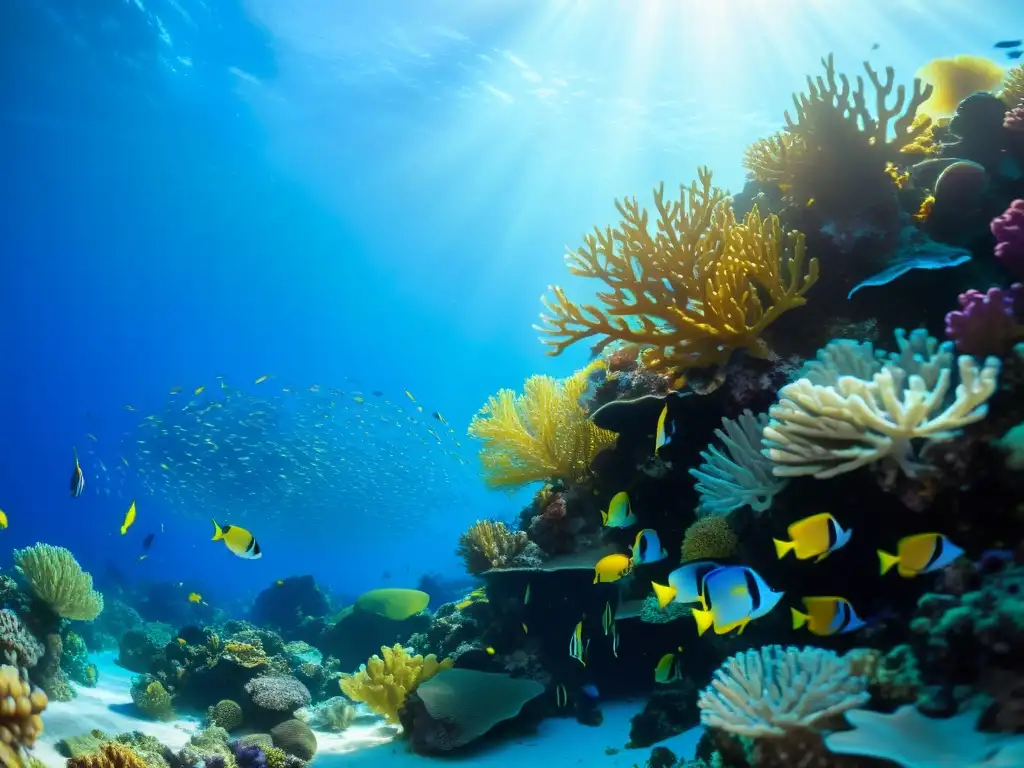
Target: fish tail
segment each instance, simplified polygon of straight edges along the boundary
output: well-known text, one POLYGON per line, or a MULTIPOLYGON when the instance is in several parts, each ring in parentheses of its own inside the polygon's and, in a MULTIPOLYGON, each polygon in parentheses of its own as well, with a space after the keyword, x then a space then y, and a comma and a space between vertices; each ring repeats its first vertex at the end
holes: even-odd
POLYGON ((609 514, 607 511, 603 510, 601 511, 602 525, 607 525, 608 523, 609 518, 609 514))
POLYGON ((713 625, 713 617, 710 610, 692 609, 690 610, 696 622, 698 634, 700 637, 713 625))
POLYGON ((599 575, 596 571, 595 574, 593 584, 598 584, 599 582, 599 575))
POLYGON ((898 556, 885 552, 882 550, 876 550, 880 561, 880 574, 885 575, 893 567, 898 564, 900 559, 898 556))
POLYGON ((809 617, 808 615, 802 613, 795 608, 791 608, 792 620, 792 628, 795 630, 800 628, 805 625, 809 617))
POLYGON ((661 609, 665 609, 669 603, 673 600, 678 591, 673 587, 652 582, 652 587, 654 591, 661 609))
POLYGON ((784 541, 777 539, 773 539, 778 559, 781 559, 789 552, 795 548, 795 541, 784 541))
POLYGON ((214 535, 212 538, 213 541, 221 540, 224 534, 222 529, 219 525, 215 519, 211 519, 213 523, 214 527, 214 535))

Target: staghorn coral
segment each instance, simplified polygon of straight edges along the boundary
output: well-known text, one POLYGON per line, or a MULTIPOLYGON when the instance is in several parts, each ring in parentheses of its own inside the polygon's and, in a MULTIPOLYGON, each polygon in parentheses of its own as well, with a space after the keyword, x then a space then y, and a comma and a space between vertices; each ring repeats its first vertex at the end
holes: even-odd
POLYGON ((17 669, 8 665, 2 665, 0 669, 0 744, 10 751, 18 753, 24 748, 31 748, 43 730, 43 724, 40 715, 46 709, 48 702, 47 696, 43 691, 33 688, 27 681, 22 679, 17 669))
POLYGON ((17 614, 9 609, 2 609, 0 613, 0 648, 3 652, 7 662, 17 667, 30 669, 35 667, 44 652, 43 646, 23 625, 17 614))
POLYGON ((383 658, 373 655, 357 674, 343 676, 339 682, 342 692, 352 700, 364 702, 374 711, 393 723, 399 722, 398 712, 409 694, 422 682, 431 678, 442 670, 451 668, 454 662, 449 658, 439 662, 433 654, 424 657, 420 655, 410 656, 401 645, 397 644, 392 648, 382 647, 381 651, 383 658))
POLYGON ((727 517, 720 515, 699 518, 686 529, 681 548, 681 561, 685 563, 692 560, 708 559, 712 560, 729 558, 735 554, 739 539, 729 526, 727 517))
POLYGON ((673 374, 687 369, 725 365, 734 351, 744 350, 760 358, 771 353, 761 334, 782 314, 806 303, 805 294, 818 279, 818 260, 806 262, 803 233, 784 231, 776 215, 762 220, 756 206, 739 222, 723 191, 712 186, 711 171, 701 167, 698 181, 680 189, 679 201, 666 200, 664 184, 653 192, 658 219, 652 235, 648 213, 634 198, 615 202, 622 219, 617 229, 606 228, 586 237, 584 246, 566 257, 571 274, 602 280, 609 290, 597 293, 602 306, 572 303, 560 287, 552 287, 553 299, 545 298, 544 325, 536 328, 548 337, 549 355, 557 355, 579 340, 597 336, 597 352, 615 340, 644 346, 643 365, 652 371, 673 374))
POLYGON ((492 397, 474 417, 469 428, 469 434, 483 442, 480 454, 485 482, 492 488, 514 490, 534 482, 558 479, 570 483, 579 483, 589 478, 591 464, 597 453, 615 444, 616 433, 596 427, 579 401, 588 388, 592 365, 561 381, 547 376, 533 376, 526 380, 522 396, 504 388, 492 397))
POLYGON ((40 543, 33 546, 15 551, 14 558, 17 570, 26 581, 32 594, 60 617, 73 620, 92 621, 103 611, 103 596, 93 589, 92 577, 83 570, 69 550, 40 543))
POLYGON ((698 517, 724 515, 748 505, 758 514, 768 509, 775 495, 785 488, 788 482, 775 476, 772 471, 773 465, 760 451, 761 435, 769 420, 766 414, 756 416, 749 410, 745 410, 737 419, 722 418, 722 428, 713 433, 724 446, 729 456, 713 444, 699 454, 705 462, 688 473, 697 479, 696 488, 700 494, 700 503, 696 510, 698 517))
POLYGON ((481 520, 471 525, 467 531, 460 535, 458 548, 456 552, 464 561, 468 572, 475 575, 493 568, 503 568, 512 565, 515 558, 522 553, 528 543, 528 537, 525 531, 510 531, 503 522, 481 520))
POLYGON ((739 653, 729 658, 716 672, 710 684, 701 694, 698 701, 702 724, 739 735, 751 737, 781 736, 795 728, 810 728, 820 721, 862 705, 869 700, 866 677, 855 675, 848 660, 824 649, 787 647, 773 645, 739 653))

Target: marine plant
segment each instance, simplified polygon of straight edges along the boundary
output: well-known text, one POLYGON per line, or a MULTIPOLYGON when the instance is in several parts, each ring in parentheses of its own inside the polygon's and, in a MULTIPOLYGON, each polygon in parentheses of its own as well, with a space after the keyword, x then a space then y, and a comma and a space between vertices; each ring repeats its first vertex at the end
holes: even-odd
POLYGON ((523 552, 529 542, 526 531, 510 531, 503 522, 488 520, 481 520, 472 524, 467 531, 460 535, 457 553, 463 560, 469 573, 478 574, 493 568, 504 568, 513 564, 513 560, 523 552))
POLYGON ((595 353, 614 341, 642 346, 644 366, 653 371, 676 375, 689 369, 724 365, 739 349, 762 359, 771 353, 762 333, 781 315, 806 303, 805 295, 818 279, 818 261, 806 258, 803 233, 784 230, 775 215, 762 219, 756 206, 739 222, 724 191, 713 186, 711 171, 701 167, 696 183, 680 187, 679 200, 666 199, 664 184, 653 191, 657 218, 652 230, 649 213, 633 197, 615 203, 622 219, 617 228, 596 229, 576 252, 565 257, 571 274, 601 280, 608 289, 597 293, 601 305, 573 303, 561 287, 552 287, 553 298, 546 298, 541 330, 551 348, 548 354, 557 355, 576 342, 596 336, 595 353))
POLYGON ((473 418, 468 433, 484 443, 479 453, 485 482, 489 487, 511 491, 535 482, 558 480, 568 483, 581 483, 589 478, 591 464, 598 453, 614 444, 616 433, 595 426, 580 401, 589 386, 588 376, 596 366, 589 366, 562 380, 540 375, 526 379, 523 395, 505 388, 494 394, 473 418))
POLYGON ((84 621, 92 621, 103 611, 103 596, 93 588, 92 577, 83 570, 69 550, 47 544, 38 543, 27 548, 15 550, 14 559, 17 570, 25 580, 34 596, 62 618, 84 621))
POLYGON ((393 723, 399 723, 398 712, 408 696, 420 683, 431 678, 441 670, 453 668, 453 659, 437 660, 435 655, 410 655, 401 645, 397 644, 393 648, 381 647, 381 656, 373 655, 356 674, 342 676, 339 682, 342 692, 352 700, 366 703, 371 709, 393 723))

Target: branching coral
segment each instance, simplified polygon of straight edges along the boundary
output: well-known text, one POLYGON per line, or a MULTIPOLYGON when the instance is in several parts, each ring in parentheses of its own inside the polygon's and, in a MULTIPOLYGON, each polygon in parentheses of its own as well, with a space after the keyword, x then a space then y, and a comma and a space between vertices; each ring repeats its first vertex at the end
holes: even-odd
POLYGON ((70 551, 64 548, 38 543, 34 546, 14 551, 14 559, 18 572, 24 577, 32 593, 62 618, 85 621, 92 621, 103 611, 103 596, 93 589, 92 577, 82 569, 70 551))
POLYGON ((366 703, 371 709, 394 723, 399 722, 398 712, 409 693, 425 680, 429 679, 444 669, 450 669, 454 663, 450 658, 439 662, 433 654, 424 657, 420 655, 410 656, 401 645, 396 644, 393 648, 381 647, 382 657, 373 655, 357 674, 343 676, 340 681, 341 690, 352 700, 366 703))
POLYGON ((770 352, 761 335, 780 315, 805 303, 805 294, 818 278, 818 262, 813 258, 806 264, 804 237, 799 231, 784 232, 776 215, 761 219, 756 206, 739 222, 725 193, 713 185, 709 169, 698 169, 699 181, 680 189, 679 201, 666 199, 664 184, 654 191, 657 220, 652 230, 649 213, 633 198, 615 202, 622 219, 617 228, 598 229, 586 237, 584 246, 566 257, 571 274, 599 279, 610 289, 596 294, 603 306, 573 303, 560 287, 552 287, 553 299, 544 298, 547 314, 541 315, 551 355, 557 355, 579 340, 597 336, 596 351, 615 341, 645 346, 644 365, 656 372, 673 373, 686 369, 724 365, 737 349, 765 358, 770 352))
POLYGON ((995 286, 986 291, 968 290, 957 297, 961 308, 946 315, 946 336, 954 340, 959 351, 974 355, 1002 355, 1008 352, 1017 340, 1024 339, 1024 323, 1018 321, 1017 317, 1024 318, 1024 285, 1016 283, 1005 290, 995 286))
POLYGON ((716 429, 714 434, 724 446, 728 455, 712 443, 700 454, 705 463, 688 471, 697 481, 696 488, 700 494, 700 502, 697 511, 697 516, 723 515, 748 505, 757 513, 763 512, 770 507, 773 497, 785 487, 788 482, 773 475, 771 461, 761 454, 760 447, 761 435, 769 420, 766 414, 756 416, 747 409, 736 420, 722 418, 722 429, 716 429))
POLYGON ((492 488, 513 490, 534 482, 559 479, 569 483, 580 483, 588 478, 592 461, 598 453, 614 444, 616 433, 596 427, 579 401, 587 389, 591 366, 561 381, 547 376, 533 376, 526 380, 522 396, 504 388, 489 399, 470 424, 469 434, 483 442, 480 454, 485 481, 492 488))
POLYGON ((460 536, 457 554, 464 559, 468 573, 478 574, 490 569, 508 567, 516 556, 522 553, 529 541, 526 531, 511 532, 503 522, 485 520, 476 522, 460 536))
POLYGON ((752 737, 783 736, 792 728, 809 728, 824 719, 863 705, 869 700, 866 678, 854 674, 849 661, 824 649, 766 646, 736 654, 727 660, 716 672, 710 685, 702 692, 698 701, 702 724, 739 735, 752 737))

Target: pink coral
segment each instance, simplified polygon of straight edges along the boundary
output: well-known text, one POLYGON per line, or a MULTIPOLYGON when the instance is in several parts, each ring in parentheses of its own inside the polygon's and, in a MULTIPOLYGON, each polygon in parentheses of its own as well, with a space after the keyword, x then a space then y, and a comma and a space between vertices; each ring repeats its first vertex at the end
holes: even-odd
POLYGON ((1011 109, 1006 112, 1003 123, 1004 129, 1015 135, 1024 137, 1024 102, 1016 107, 1011 109))
POLYGON ((976 290, 969 290, 959 296, 960 310, 948 313, 946 317, 946 336, 955 341, 958 351, 974 355, 1000 355, 1005 353, 1015 341, 1024 336, 1024 327, 1018 320, 1024 313, 1024 286, 1018 283, 1005 290, 994 286, 984 293, 976 290))
POLYGON ((990 228, 997 241, 995 248, 995 256, 1015 275, 1024 279, 1024 200, 1019 199, 1013 201, 1004 213, 991 221, 990 228))

